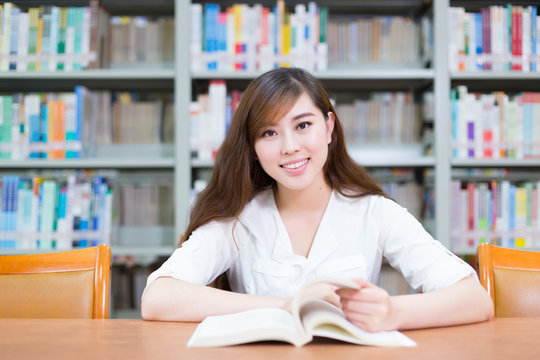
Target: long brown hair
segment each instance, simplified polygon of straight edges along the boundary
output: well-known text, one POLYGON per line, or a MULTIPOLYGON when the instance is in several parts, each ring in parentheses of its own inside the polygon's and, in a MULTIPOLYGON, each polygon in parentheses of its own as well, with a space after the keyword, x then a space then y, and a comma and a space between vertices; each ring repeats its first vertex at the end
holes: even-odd
POLYGON ((226 219, 233 219, 241 213, 244 207, 258 192, 275 184, 275 180, 266 173, 256 159, 254 147, 255 140, 264 126, 281 118, 289 111, 303 93, 307 94, 315 105, 327 119, 329 111, 335 115, 334 127, 328 151, 328 157, 323 170, 325 179, 331 188, 348 197, 359 197, 370 194, 386 196, 381 188, 361 165, 357 164, 347 153, 344 138, 343 129, 333 106, 322 83, 307 71, 297 68, 279 68, 264 73, 249 84, 234 115, 225 139, 217 154, 211 179, 206 187, 199 195, 192 208, 188 226, 180 243, 188 239, 195 229, 213 220, 226 219))

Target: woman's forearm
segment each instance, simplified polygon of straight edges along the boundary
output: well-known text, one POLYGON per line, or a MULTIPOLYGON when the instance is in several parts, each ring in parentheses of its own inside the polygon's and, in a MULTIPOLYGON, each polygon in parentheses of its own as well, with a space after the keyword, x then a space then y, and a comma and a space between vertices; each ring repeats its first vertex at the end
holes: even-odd
POLYGON ((392 300, 395 324, 397 329, 409 329, 435 327, 477 322, 488 320, 493 316, 493 304, 489 295, 475 279, 468 277, 449 287, 428 293, 397 296, 393 297, 392 300))
POLYGON ((260 307, 273 307, 288 308, 289 298, 283 298, 249 295, 225 291, 205 286, 198 285, 167 277, 157 279, 150 284, 143 295, 141 307, 142 317, 146 320, 177 321, 201 321, 207 316, 237 312, 260 307))

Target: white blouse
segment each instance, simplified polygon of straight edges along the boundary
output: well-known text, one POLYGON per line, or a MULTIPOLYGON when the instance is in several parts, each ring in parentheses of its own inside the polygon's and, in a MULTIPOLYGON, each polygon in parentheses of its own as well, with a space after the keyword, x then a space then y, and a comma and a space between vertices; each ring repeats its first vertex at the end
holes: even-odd
POLYGON ((198 228, 182 246, 176 250, 164 264, 149 276, 146 286, 159 277, 170 277, 198 284, 206 285, 213 281, 217 276, 226 271, 231 288, 234 292, 282 297, 292 296, 303 283, 319 276, 334 276, 365 279, 377 284, 383 257, 404 275, 411 287, 424 293, 451 285, 470 275, 476 276, 475 271, 428 234, 421 225, 406 209, 389 199, 373 195, 360 198, 347 198, 334 191, 330 199, 316 234, 308 257, 294 254, 288 234, 276 206, 272 190, 265 190, 258 194, 244 209, 237 220, 215 221, 198 228))

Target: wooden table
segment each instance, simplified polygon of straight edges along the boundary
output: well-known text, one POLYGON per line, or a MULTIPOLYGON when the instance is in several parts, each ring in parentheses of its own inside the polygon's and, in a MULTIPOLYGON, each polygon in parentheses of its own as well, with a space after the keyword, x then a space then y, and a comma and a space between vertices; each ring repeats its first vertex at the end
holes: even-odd
POLYGON ((419 344, 414 348, 390 348, 359 346, 323 340, 319 340, 299 348, 284 343, 270 342, 219 348, 187 348, 186 343, 197 324, 187 323, 149 322, 141 320, 9 319, 0 319, 0 360, 21 359, 90 359, 94 360, 113 359, 176 359, 258 359, 371 359, 460 359, 540 359, 540 318, 507 318, 478 324, 404 332, 419 344))

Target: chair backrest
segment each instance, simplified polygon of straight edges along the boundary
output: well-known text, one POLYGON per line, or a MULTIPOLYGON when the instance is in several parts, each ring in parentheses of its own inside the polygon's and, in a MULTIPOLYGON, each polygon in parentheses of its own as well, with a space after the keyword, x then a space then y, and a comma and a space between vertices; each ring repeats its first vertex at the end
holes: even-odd
POLYGON ((101 319, 108 318, 109 309, 111 255, 109 245, 100 245, 96 247, 61 252, 26 255, 18 255, 0 256, 0 318, 90 318, 101 319))
POLYGON ((479 275, 481 283, 489 293, 494 303, 496 317, 525 317, 540 316, 540 252, 504 248, 484 243, 478 247, 479 275))

